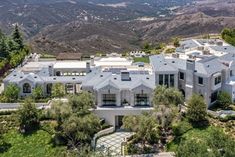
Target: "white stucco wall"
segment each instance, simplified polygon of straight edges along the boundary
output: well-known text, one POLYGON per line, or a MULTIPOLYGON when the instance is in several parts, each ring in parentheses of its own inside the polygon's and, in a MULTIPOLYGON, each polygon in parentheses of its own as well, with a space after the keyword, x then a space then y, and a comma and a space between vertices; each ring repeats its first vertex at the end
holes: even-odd
POLYGON ((143 108, 133 107, 115 107, 113 108, 97 108, 96 110, 92 111, 101 118, 104 118, 106 122, 110 125, 116 126, 115 125, 115 116, 119 116, 134 115, 139 115, 144 112, 148 112, 154 109, 150 107, 143 108))

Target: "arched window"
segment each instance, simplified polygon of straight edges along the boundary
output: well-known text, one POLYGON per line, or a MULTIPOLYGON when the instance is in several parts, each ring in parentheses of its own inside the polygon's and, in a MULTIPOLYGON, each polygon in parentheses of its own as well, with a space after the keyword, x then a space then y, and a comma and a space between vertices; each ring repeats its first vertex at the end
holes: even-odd
POLYGON ((31 87, 29 83, 25 83, 24 85, 23 83, 23 93, 31 93, 31 87))

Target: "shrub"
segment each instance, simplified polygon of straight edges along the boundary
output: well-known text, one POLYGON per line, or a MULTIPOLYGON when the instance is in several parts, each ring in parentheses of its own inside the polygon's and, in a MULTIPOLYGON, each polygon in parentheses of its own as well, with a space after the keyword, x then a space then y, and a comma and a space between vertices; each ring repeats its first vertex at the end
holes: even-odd
POLYGON ((20 89, 17 85, 13 84, 8 84, 7 88, 5 89, 3 95, 4 95, 7 102, 14 102, 18 99, 19 95, 20 89))
POLYGON ((193 128, 192 126, 188 121, 184 120, 185 121, 182 121, 175 125, 173 125, 172 130, 173 128, 173 132, 175 136, 180 136, 187 132, 188 131, 193 128))
POLYGON ((38 86, 34 89, 33 90, 32 95, 34 99, 38 100, 39 99, 43 98, 43 90, 42 86, 38 86))
POLYGON ((21 131, 22 130, 24 130, 24 132, 29 132, 33 130, 38 128, 39 124, 39 114, 35 104, 33 104, 31 99, 26 99, 24 103, 21 106, 17 113, 18 117, 18 119, 21 131))
POLYGON ((228 108, 232 103, 232 99, 230 95, 229 94, 229 93, 223 91, 219 93, 218 96, 218 100, 217 98, 219 106, 223 108, 228 108))
POLYGON ((204 101, 203 97, 202 97, 199 95, 194 94, 190 99, 188 102, 188 105, 187 116, 190 121, 195 123, 204 121, 206 120, 207 112, 207 106, 205 102, 204 101))

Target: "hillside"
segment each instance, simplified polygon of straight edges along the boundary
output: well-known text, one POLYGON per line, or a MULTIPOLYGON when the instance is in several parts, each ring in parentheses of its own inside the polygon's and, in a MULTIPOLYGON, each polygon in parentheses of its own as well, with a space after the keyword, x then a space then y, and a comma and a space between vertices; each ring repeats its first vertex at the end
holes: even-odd
POLYGON ((206 15, 202 13, 194 13, 196 14, 180 15, 175 17, 162 20, 144 21, 139 21, 135 20, 126 22, 101 22, 97 23, 81 22, 77 21, 66 24, 51 26, 44 29, 37 35, 31 39, 31 43, 37 52, 50 52, 54 54, 62 51, 65 52, 80 52, 86 54, 94 54, 98 52, 104 52, 108 53, 113 52, 124 52, 133 49, 138 49, 143 43, 147 42, 154 43, 167 41, 176 36, 185 37, 197 35, 201 35, 211 33, 220 33, 224 27, 235 27, 235 17, 214 17, 206 15))
POLYGON ((99 52, 123 52, 134 49, 139 49, 142 44, 146 42, 154 43, 167 41, 175 36, 187 37, 207 33, 220 33, 224 27, 234 27, 235 23, 234 16, 234 11, 235 3, 230 0, 188 0, 180 1, 170 0, 168 1, 162 0, 82 0, 7 0, 0 3, 0 27, 5 32, 10 33, 13 25, 18 23, 25 37, 32 46, 35 52, 45 52, 55 54, 62 52, 80 52, 86 54, 93 54, 99 52))

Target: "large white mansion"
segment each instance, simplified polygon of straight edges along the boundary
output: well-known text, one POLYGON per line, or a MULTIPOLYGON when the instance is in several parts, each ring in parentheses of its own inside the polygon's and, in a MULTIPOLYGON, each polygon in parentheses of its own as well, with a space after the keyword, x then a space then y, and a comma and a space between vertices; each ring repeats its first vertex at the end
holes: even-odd
POLYGON ((66 60, 61 61, 57 60, 39 61, 28 62, 24 65, 15 69, 11 74, 4 79, 4 88, 11 82, 17 85, 21 88, 20 96, 23 97, 30 95, 36 86, 42 86, 44 90, 44 95, 50 95, 51 91, 52 85, 56 83, 63 83, 67 93, 78 93, 83 90, 88 91, 94 94, 97 107, 94 112, 100 117, 105 119, 109 124, 117 126, 121 125, 121 120, 124 115, 135 114, 140 114, 144 111, 152 110, 152 99, 153 91, 157 85, 164 85, 177 88, 183 93, 187 100, 193 93, 197 93, 201 95, 205 98, 206 103, 210 106, 216 101, 218 92, 223 90, 228 92, 234 101, 235 97, 235 47, 232 46, 220 40, 212 39, 208 40, 202 39, 192 39, 190 40, 182 41, 180 46, 174 54, 166 55, 163 54, 150 56, 150 64, 136 63, 130 58, 126 58, 116 55, 110 55, 106 57, 91 57, 91 59, 86 61, 66 60))

